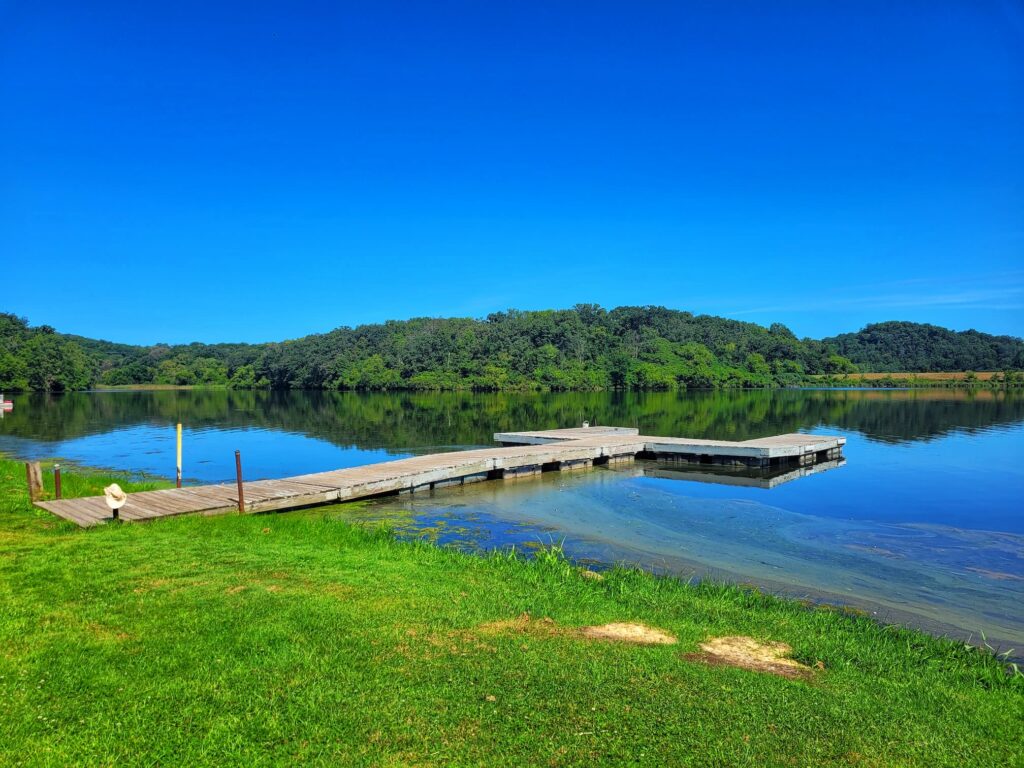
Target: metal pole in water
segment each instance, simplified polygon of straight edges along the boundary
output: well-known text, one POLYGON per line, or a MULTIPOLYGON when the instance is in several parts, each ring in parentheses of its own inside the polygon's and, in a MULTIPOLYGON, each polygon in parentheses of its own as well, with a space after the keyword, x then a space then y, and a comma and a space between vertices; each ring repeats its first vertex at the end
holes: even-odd
POLYGON ((238 493, 238 509, 240 513, 244 513, 244 497, 240 451, 236 449, 235 454, 237 491, 238 493))
POLYGON ((62 498, 61 468, 59 463, 54 465, 53 472, 54 470, 54 478, 55 498, 59 500, 62 498))
POLYGON ((182 424, 178 422, 177 427, 176 458, 176 487, 181 489, 182 479, 182 424))

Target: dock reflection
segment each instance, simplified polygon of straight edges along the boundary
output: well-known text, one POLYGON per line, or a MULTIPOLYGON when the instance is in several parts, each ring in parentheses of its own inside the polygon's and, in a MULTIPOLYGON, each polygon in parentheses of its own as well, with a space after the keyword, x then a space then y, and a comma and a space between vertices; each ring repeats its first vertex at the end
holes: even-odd
POLYGON ((710 467, 703 465, 638 462, 636 474, 648 477, 742 487, 769 489, 812 475, 838 469, 846 464, 845 458, 820 462, 806 467, 790 467, 767 470, 743 467, 719 466, 710 467))

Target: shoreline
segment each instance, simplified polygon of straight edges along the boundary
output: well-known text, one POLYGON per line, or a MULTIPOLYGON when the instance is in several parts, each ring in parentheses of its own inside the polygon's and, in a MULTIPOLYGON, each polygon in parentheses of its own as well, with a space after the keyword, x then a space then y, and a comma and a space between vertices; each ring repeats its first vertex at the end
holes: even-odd
POLYGON ((400 386, 357 388, 311 387, 233 386, 225 383, 209 384, 154 384, 99 385, 81 389, 55 391, 11 389, 5 395, 62 395, 66 394, 162 391, 303 392, 334 392, 346 394, 449 394, 554 394, 631 393, 635 394, 737 391, 795 391, 807 390, 850 391, 948 389, 983 392, 1024 390, 1024 378, 1010 382, 1001 379, 1003 371, 983 372, 901 373, 866 373, 835 375, 811 375, 801 382, 792 384, 778 383, 770 386, 668 387, 628 387, 555 388, 534 386, 498 388, 463 386, 446 387, 400 386))
MULTIPOLYGON (((625 566, 620 563, 590 561, 587 557, 587 564, 569 559, 577 567, 596 567, 602 570, 628 569, 645 573, 655 578, 687 584, 706 582, 710 584, 751 590, 781 601, 813 610, 837 612, 844 615, 866 619, 884 629, 890 628, 924 635, 933 639, 960 643, 980 649, 987 648, 996 656, 1012 662, 1024 663, 1024 655, 1014 654, 1015 648, 993 648, 982 633, 982 645, 972 645, 971 640, 975 634, 933 617, 879 602, 867 602, 864 606, 854 605, 842 594, 776 579, 759 579, 757 584, 744 580, 742 574, 732 571, 725 565, 694 560, 688 563, 695 573, 687 577, 668 567, 625 566), (934 631, 913 625, 915 620, 934 627, 934 631), (706 573, 702 576, 695 575, 702 570, 706 573)), ((51 458, 39 460, 44 470, 44 487, 48 498, 53 498, 52 467, 56 463, 79 470, 77 475, 65 475, 65 490, 70 476, 78 481, 63 498, 74 498, 102 493, 91 489, 114 482, 125 484, 134 492, 175 488, 173 480, 159 475, 89 466, 70 460, 51 458)), ((362 509, 374 500, 361 498, 303 509, 254 513, 250 515, 273 517, 282 514, 325 516, 338 509, 362 509)), ((478 557, 503 556, 505 549, 493 549, 480 552, 435 544, 431 545, 478 557)), ((378 520, 369 525, 390 531, 397 541, 412 543, 423 539, 403 534, 378 520)), ((0 463, 23 464, 25 460, 0 451, 0 463)), ((336 517, 336 521, 358 528, 367 527, 365 522, 342 520, 336 517)), ((200 512, 181 517, 205 517, 200 512)), ((142 525, 152 525, 155 521, 146 520, 142 525)), ((52 514, 54 521, 61 519, 52 514)))
MULTIPOLYGON (((726 564, 678 557, 676 566, 629 566, 661 578, 749 587, 781 600, 868 618, 882 626, 917 631, 934 638, 946 638, 967 644, 975 644, 977 639, 992 649, 994 655, 1006 654, 1006 660, 1024 665, 1024 647, 994 635, 961 627, 928 612, 916 611, 866 597, 855 599, 841 593, 805 584, 799 581, 789 581, 763 576, 754 580, 726 564), (684 573, 679 567, 685 565, 693 573, 684 573)), ((40 462, 44 470, 44 485, 52 491, 52 466, 58 463, 62 466, 66 483, 72 468, 86 478, 101 478, 104 484, 115 481, 139 486, 136 490, 174 489, 173 477, 156 474, 87 465, 78 461, 57 457, 30 459, 0 450, 0 460, 22 464, 28 460, 40 462)), ((379 499, 358 499, 325 505, 282 512, 255 513, 262 514, 328 515, 339 509, 363 510, 379 499)), ((578 564, 586 562, 601 570, 619 568, 619 562, 596 561, 584 557, 578 564)), ((404 533, 398 528, 393 532, 402 541, 413 541, 420 538, 414 529, 404 533)), ((387 520, 370 520, 369 525, 391 527, 387 520)), ((454 542, 450 546, 458 550, 481 555, 454 542)), ((202 481, 184 482, 183 487, 202 486, 202 481)), ((368 523, 356 521, 345 521, 360 528, 368 523)), ((492 549, 481 553, 485 556, 502 549, 492 549)), ((76 495, 98 495, 101 491, 95 490, 89 494, 76 495)))
MULTIPOLYGON (((597 573, 567 560, 558 548, 540 549, 532 559, 504 551, 476 556, 317 515, 181 516, 138 525, 105 525, 85 531, 28 506, 23 464, 0 459, 0 588, 7 609, 0 613, 0 694, 8 704, 0 728, 0 762, 17 763, 32 753, 53 764, 163 763, 169 754, 188 764, 480 764, 499 751, 510 764, 532 764, 556 754, 559 764, 622 765, 642 754, 653 764, 698 764, 712 753, 719 764, 827 764, 853 753, 875 765, 1014 765, 1024 753, 1017 714, 1024 706, 1024 675, 984 649, 734 585, 680 580, 617 567, 597 573), (722 645, 750 652, 713 655, 722 645)), ((129 493, 152 487, 106 474, 73 474, 64 488, 82 496, 116 478, 129 493)))

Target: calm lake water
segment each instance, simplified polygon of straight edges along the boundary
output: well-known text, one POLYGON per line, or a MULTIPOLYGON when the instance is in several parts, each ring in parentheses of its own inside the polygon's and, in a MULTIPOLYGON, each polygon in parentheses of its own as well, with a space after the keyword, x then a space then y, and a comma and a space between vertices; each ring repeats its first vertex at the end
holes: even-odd
POLYGON ((247 480, 334 469, 413 454, 492 445, 494 431, 559 428, 589 422, 638 427, 645 434, 740 440, 793 431, 814 431, 847 436, 844 465, 772 486, 766 479, 646 462, 574 473, 550 473, 536 479, 444 489, 425 495, 390 497, 361 508, 343 505, 302 513, 391 524, 402 534, 475 549, 562 542, 570 556, 600 564, 623 562, 665 572, 754 583, 778 593, 856 606, 886 620, 988 642, 1002 650, 1024 650, 1024 395, 989 391, 786 390, 765 392, 616 393, 512 395, 185 391, 81 393, 63 396, 15 395, 15 409, 0 420, 0 451, 28 458, 48 458, 174 477, 174 423, 185 424, 185 475, 187 483, 233 480, 233 450, 241 449, 247 480))

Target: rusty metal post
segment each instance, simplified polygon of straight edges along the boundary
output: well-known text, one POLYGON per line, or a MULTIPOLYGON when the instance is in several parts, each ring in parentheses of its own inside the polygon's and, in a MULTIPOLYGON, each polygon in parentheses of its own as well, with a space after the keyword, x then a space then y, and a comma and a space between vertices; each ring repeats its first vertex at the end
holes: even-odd
POLYGON ((60 464, 55 464, 53 469, 54 473, 54 480, 55 498, 59 500, 62 498, 62 493, 61 470, 60 464))
POLYGON ((240 455, 240 451, 236 449, 235 454, 237 491, 238 493, 238 509, 240 513, 244 513, 245 509, 241 462, 240 455))

